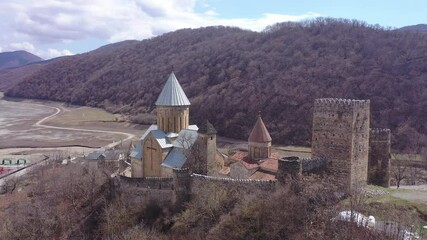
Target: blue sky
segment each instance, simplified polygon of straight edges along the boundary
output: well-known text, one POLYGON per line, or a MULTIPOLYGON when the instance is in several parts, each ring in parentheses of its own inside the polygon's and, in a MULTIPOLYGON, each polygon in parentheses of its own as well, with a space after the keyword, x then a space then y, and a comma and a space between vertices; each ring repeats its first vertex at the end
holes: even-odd
POLYGON ((290 21, 298 21, 320 17, 328 17, 354 19, 362 20, 370 24, 378 24, 382 26, 395 28, 423 23, 427 23, 427 1, 415 0, 400 1, 394 0, 361 0, 355 1, 321 0, 295 0, 291 1, 277 0, 124 0, 0 0, 0 52, 19 50, 26 50, 47 59, 59 56, 81 53, 95 49, 106 44, 131 39, 140 40, 157 36, 163 33, 183 28, 196 28, 204 26, 221 25, 235 26, 256 31, 260 31, 267 26, 277 22, 290 21))
MULTIPOLYGON (((335 0, 286 0, 261 0, 257 1, 231 0, 211 0, 209 1, 200 1, 200 3, 206 2, 216 9, 219 15, 224 18, 241 17, 256 18, 260 17, 263 13, 272 13, 292 15, 302 15, 310 12, 319 14, 324 17, 328 17, 354 19, 362 20, 370 24, 377 24, 387 27, 399 27, 423 23, 427 23, 427 1, 423 0, 359 0, 355 1, 335 0)), ((198 4, 196 8, 198 12, 204 9, 198 4)))

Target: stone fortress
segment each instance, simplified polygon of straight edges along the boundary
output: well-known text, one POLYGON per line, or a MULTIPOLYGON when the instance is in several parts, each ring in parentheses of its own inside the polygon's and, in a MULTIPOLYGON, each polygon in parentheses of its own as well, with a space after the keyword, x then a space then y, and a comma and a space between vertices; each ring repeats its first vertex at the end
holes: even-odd
POLYGON ((190 103, 173 72, 169 77, 156 103, 157 119, 157 125, 152 125, 141 138, 141 141, 131 153, 131 178, 123 176, 120 178, 144 188, 173 189, 174 195, 178 202, 186 199, 191 191, 191 185, 196 182, 205 181, 250 185, 270 190, 280 183, 286 183, 291 179, 299 178, 299 175, 325 171, 337 178, 336 183, 343 192, 349 193, 353 190, 364 186, 368 183, 388 187, 390 174, 390 129, 370 129, 370 100, 353 100, 328 98, 315 100, 313 110, 312 159, 300 159, 296 157, 288 157, 284 158, 272 152, 271 144, 272 140, 260 114, 248 140, 248 151, 234 153, 239 157, 233 161, 233 156, 227 158, 220 153, 216 147, 216 129, 207 121, 199 126, 189 124, 189 109, 190 103), (223 163, 232 160, 228 169, 223 163))

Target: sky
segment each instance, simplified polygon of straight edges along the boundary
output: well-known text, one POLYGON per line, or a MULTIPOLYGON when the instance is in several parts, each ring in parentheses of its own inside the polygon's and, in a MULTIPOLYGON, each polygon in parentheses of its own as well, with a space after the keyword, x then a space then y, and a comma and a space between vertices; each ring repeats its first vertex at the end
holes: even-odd
POLYGON ((46 59, 67 55, 71 55, 90 51, 107 44, 130 39, 141 40, 154 37, 168 32, 183 28, 194 28, 219 25, 234 26, 255 31, 262 31, 265 27, 278 22, 307 20, 319 17, 327 17, 353 19, 361 20, 370 24, 378 24, 384 27, 398 28, 403 26, 427 23, 427 0, 359 0, 355 1, 331 0, 0 0, 0 52, 5 52, 19 50, 25 50, 46 59))

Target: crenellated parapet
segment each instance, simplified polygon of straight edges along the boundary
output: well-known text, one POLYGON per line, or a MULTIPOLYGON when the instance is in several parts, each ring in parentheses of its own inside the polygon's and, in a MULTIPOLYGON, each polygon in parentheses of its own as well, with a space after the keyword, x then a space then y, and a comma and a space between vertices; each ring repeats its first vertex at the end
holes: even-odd
POLYGON ((276 176, 279 182, 287 184, 299 180, 300 176, 304 174, 317 173, 322 172, 320 171, 326 170, 328 161, 324 158, 319 157, 311 159, 309 158, 290 157, 286 157, 279 160, 278 165, 278 170, 276 176))
POLYGON ((391 137, 391 133, 390 129, 380 128, 370 129, 369 146, 369 161, 368 178, 368 182, 371 184, 377 185, 385 187, 389 187, 390 183, 390 165, 391 167, 390 159, 391 137))
POLYGON ((173 178, 155 177, 146 177, 138 178, 128 177, 121 175, 120 176, 120 180, 132 185, 143 188, 156 189, 172 189, 173 187, 173 178))
POLYGON ((322 98, 320 99, 315 99, 314 106, 317 107, 321 107, 333 109, 340 108, 344 108, 363 107, 369 107, 370 105, 370 100, 357 100, 351 99, 331 98, 322 98))
POLYGON ((302 167, 302 172, 307 174, 310 173, 315 173, 320 172, 326 169, 327 168, 327 164, 328 162, 326 158, 316 157, 318 158, 305 158, 301 159, 302 167))
POLYGON ((174 168, 173 171, 174 173, 181 174, 189 173, 190 172, 189 168, 184 168, 180 169, 174 168))
POLYGON ((270 183, 275 182, 278 180, 266 180, 248 179, 238 179, 222 177, 209 176, 205 175, 195 174, 194 173, 190 176, 194 179, 201 179, 209 181, 217 181, 226 182, 241 183, 245 183, 264 184, 272 184, 270 183))
POLYGON ((208 176, 204 175, 197 174, 193 174, 191 175, 193 183, 194 182, 198 182, 199 183, 206 182, 221 183, 233 185, 243 185, 253 187, 264 190, 273 190, 276 188, 277 180, 266 180, 244 179, 237 179, 221 177, 208 176))
POLYGON ((382 128, 374 128, 370 129, 370 137, 371 141, 391 141, 391 131, 390 129, 382 128))

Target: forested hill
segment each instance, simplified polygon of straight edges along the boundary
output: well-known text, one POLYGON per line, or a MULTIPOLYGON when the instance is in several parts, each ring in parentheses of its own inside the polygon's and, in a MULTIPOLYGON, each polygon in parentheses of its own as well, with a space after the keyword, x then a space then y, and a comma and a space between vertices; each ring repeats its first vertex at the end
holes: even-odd
POLYGON ((43 59, 35 55, 25 51, 16 51, 12 52, 1 52, 0 55, 0 70, 2 69, 18 67, 31 63, 38 62, 42 61, 43 59))
POLYGON ((103 107, 111 111, 133 114, 154 110, 154 103, 169 74, 173 70, 191 101, 191 123, 197 123, 206 118, 213 122, 220 135, 246 139, 256 119, 257 112, 261 110, 265 122, 275 143, 309 145, 311 136, 313 99, 327 97, 342 98, 371 99, 372 123, 374 127, 392 128, 395 148, 401 149, 409 145, 418 133, 426 134, 427 110, 427 34, 386 30, 355 21, 330 19, 317 19, 309 22, 277 24, 260 33, 225 27, 211 27, 196 29, 183 29, 144 41, 123 43, 113 48, 103 48, 87 53, 52 61, 31 76, 8 91, 7 96, 58 100, 77 104, 103 107))
POLYGON ((397 30, 402 31, 409 31, 427 33, 427 24, 419 24, 415 25, 407 26, 397 29, 397 30))

